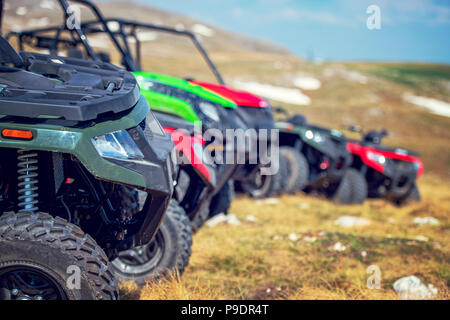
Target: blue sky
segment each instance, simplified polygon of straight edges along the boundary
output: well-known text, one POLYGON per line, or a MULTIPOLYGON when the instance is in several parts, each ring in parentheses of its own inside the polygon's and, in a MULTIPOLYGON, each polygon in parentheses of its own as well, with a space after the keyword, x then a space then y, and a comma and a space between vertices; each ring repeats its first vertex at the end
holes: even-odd
POLYGON ((268 40, 286 47, 291 51, 305 58, 315 57, 330 60, 402 61, 450 63, 450 0, 279 0, 152 0, 138 0, 151 6, 186 15, 212 25, 257 38, 268 40), (366 11, 369 5, 378 5, 381 11, 381 30, 367 30, 366 21, 369 16, 366 11))

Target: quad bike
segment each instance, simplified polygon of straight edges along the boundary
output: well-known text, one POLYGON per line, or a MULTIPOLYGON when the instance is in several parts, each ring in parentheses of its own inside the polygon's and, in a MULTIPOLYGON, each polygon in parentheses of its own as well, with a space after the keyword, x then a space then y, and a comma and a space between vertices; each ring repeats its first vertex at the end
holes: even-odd
MULTIPOLYGON (((232 101, 238 106, 236 113, 248 127, 254 129, 260 133, 265 131, 268 135, 259 135, 254 142, 256 146, 257 157, 256 161, 248 161, 235 173, 233 177, 237 190, 245 193, 255 198, 265 198, 280 194, 282 190, 282 182, 286 175, 284 162, 285 160, 283 154, 280 155, 277 174, 262 174, 261 169, 264 168, 264 160, 260 154, 261 150, 259 149, 261 145, 268 146, 270 143, 272 147, 277 148, 278 136, 273 136, 275 125, 270 103, 266 100, 247 92, 236 90, 225 86, 223 79, 215 65, 211 63, 211 68, 217 76, 219 84, 190 80, 191 83, 198 85, 232 101)), ((203 50, 199 52, 207 52, 203 50)))
MULTIPOLYGON (((207 165, 201 162, 202 148, 215 148, 216 144, 197 143, 201 139, 195 133, 194 123, 200 123, 203 130, 218 128, 222 130, 229 128, 240 128, 245 129, 245 125, 232 115, 236 107, 234 103, 204 89, 197 85, 193 85, 186 81, 162 75, 146 73, 136 71, 134 74, 141 88, 141 92, 152 106, 156 116, 167 132, 171 133, 176 145, 181 153, 178 160, 183 164, 176 168, 177 178, 177 185, 175 189, 174 200, 178 202, 190 219, 191 228, 196 231, 209 216, 210 212, 222 206, 228 208, 231 202, 230 197, 223 197, 224 193, 229 193, 228 180, 237 169, 237 165, 207 165), (181 130, 184 143, 177 144, 181 130), (223 199, 230 199, 229 203, 224 204, 223 199)), ((75 55, 79 46, 85 50, 84 56, 96 60, 108 60, 107 54, 98 55, 89 45, 88 37, 91 32, 99 32, 86 27, 83 23, 81 28, 74 30, 64 30, 70 34, 69 40, 60 36, 66 26, 9 34, 10 39, 17 35, 20 48, 24 43, 37 49, 47 48, 54 53, 59 53, 63 50, 67 50, 70 54, 75 55), (48 32, 59 30, 54 37, 48 37, 48 32)), ((163 257, 157 259, 162 265, 149 260, 153 253, 158 253, 158 247, 152 244, 151 248, 138 248, 122 254, 114 265, 122 278, 129 279, 130 277, 141 283, 151 278, 159 275, 161 270, 170 267, 162 261, 168 261, 163 257)), ((117 41, 117 36, 110 31, 98 8, 88 1, 73 1, 89 6, 98 17, 100 23, 104 23, 104 30, 116 44, 116 48, 123 57, 123 65, 129 70, 135 70, 134 60, 117 41)), ((171 263, 176 265, 176 271, 182 273, 189 259, 181 258, 181 262, 171 259, 171 263)), ((70 11, 66 1, 61 0, 60 4, 66 13, 70 11)), ((131 199, 138 199, 136 193, 127 196, 131 199)))
POLYGON ((18 300, 87 299, 118 299, 118 291, 114 269, 110 262, 126 250, 153 242, 163 219, 161 228, 178 219, 178 208, 169 203, 173 192, 173 143, 151 112, 147 100, 140 95, 137 83, 132 74, 106 63, 33 53, 17 53, 4 38, 0 38, 0 298, 18 300), (144 205, 140 209, 126 197, 131 189, 138 189, 146 195, 144 205))
MULTIPOLYGON (((359 172, 354 169, 350 168, 352 156, 347 149, 347 140, 340 131, 327 129, 309 124, 304 116, 298 114, 283 121, 276 122, 276 126, 280 131, 280 153, 284 154, 288 162, 288 174, 285 180, 285 192, 292 193, 301 190, 323 194, 337 203, 348 204, 358 204, 364 202, 367 193, 361 185, 364 179, 359 172)), ((288 114, 284 109, 277 108, 277 113, 288 114)))
POLYGON ((424 165, 418 154, 410 151, 398 148, 389 148, 381 145, 382 139, 390 135, 386 130, 363 132, 359 126, 351 126, 347 128, 351 131, 360 133, 364 139, 361 142, 356 140, 347 142, 347 148, 353 157, 352 168, 359 171, 364 177, 364 188, 368 190, 368 197, 373 198, 386 198, 399 206, 411 201, 420 201, 420 194, 415 181, 422 176, 424 172, 424 165))

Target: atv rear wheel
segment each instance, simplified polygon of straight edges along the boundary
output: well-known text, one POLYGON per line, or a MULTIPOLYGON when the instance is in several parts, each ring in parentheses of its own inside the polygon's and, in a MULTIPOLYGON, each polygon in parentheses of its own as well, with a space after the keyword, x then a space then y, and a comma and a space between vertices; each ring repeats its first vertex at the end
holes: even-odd
POLYGON ((210 212, 210 202, 212 201, 208 201, 208 203, 203 204, 199 211, 195 216, 190 222, 191 228, 193 233, 195 234, 204 224, 209 218, 210 212))
POLYGON ((240 184, 241 189, 252 198, 260 199, 267 198, 279 195, 283 192, 283 181, 287 179, 288 174, 287 165, 287 161, 284 156, 280 153, 280 158, 279 169, 278 173, 271 175, 261 175, 261 169, 250 179, 242 182, 240 184))
POLYGON ((280 154, 286 159, 287 169, 288 173, 286 178, 283 182, 283 192, 291 194, 303 189, 308 182, 309 174, 309 168, 308 163, 304 155, 297 150, 291 147, 280 147, 280 154))
POLYGON ((117 284, 111 271, 107 257, 103 251, 90 236, 82 232, 80 228, 59 217, 55 218, 45 213, 23 213, 7 213, 0 217, 0 300, 114 300, 118 298, 117 284))
POLYGON ((352 168, 346 170, 349 177, 351 186, 351 204, 363 204, 366 199, 367 199, 368 195, 368 187, 367 182, 364 176, 358 171, 352 168))
POLYGON ((118 257, 112 263, 117 277, 122 280, 131 280, 141 285, 150 280, 158 278, 162 276, 168 276, 170 272, 174 272, 182 274, 190 259, 192 243, 192 234, 190 222, 183 208, 173 199, 172 199, 159 229, 154 239, 147 245, 120 252, 118 257))
POLYGON ((333 202, 340 204, 351 204, 352 202, 352 192, 353 192, 352 188, 351 175, 348 170, 346 172, 339 183, 336 189, 331 195, 330 197, 333 202))

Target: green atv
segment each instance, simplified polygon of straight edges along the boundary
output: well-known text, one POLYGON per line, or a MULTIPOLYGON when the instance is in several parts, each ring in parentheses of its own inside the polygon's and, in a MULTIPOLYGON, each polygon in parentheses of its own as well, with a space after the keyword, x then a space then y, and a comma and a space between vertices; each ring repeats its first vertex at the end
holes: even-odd
POLYGON ((157 233, 162 220, 162 230, 179 219, 179 213, 169 204, 173 191, 173 143, 150 111, 148 103, 139 93, 139 88, 132 74, 105 63, 31 53, 17 53, 4 38, 0 37, 0 266, 0 299, 27 300, 82 299, 118 299, 117 283, 111 263, 123 251, 150 243, 157 233), (134 187, 146 195, 142 209, 126 197, 134 187))

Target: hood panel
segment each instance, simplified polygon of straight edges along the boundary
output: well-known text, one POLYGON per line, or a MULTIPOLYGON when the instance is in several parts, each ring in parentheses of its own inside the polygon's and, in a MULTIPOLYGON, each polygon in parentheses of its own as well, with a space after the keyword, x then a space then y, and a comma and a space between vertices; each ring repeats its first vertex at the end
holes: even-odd
POLYGON ((221 105, 227 108, 236 108, 237 106, 233 101, 219 95, 206 89, 199 85, 193 84, 185 80, 165 75, 155 73, 147 72, 133 72, 140 86, 144 91, 147 86, 145 85, 146 81, 149 82, 157 82, 180 89, 197 95, 202 98, 221 105))
POLYGON ((231 100, 239 106, 265 108, 269 107, 269 103, 265 100, 248 92, 232 89, 226 86, 207 82, 194 81, 190 81, 190 83, 200 86, 215 93, 220 95, 230 100, 231 100))

